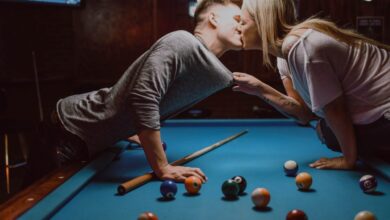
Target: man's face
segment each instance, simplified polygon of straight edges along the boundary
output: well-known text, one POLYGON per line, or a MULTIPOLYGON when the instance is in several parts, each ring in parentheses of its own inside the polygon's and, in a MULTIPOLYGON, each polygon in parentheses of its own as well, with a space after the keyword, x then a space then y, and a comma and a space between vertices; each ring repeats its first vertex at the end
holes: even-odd
POLYGON ((219 7, 215 12, 215 18, 218 22, 218 26, 217 30, 218 32, 217 36, 219 40, 223 43, 227 50, 237 50, 242 49, 241 32, 240 34, 239 25, 241 14, 240 8, 234 4, 228 4, 230 5, 219 7))
POLYGON ((243 9, 242 12, 241 16, 240 29, 242 39, 243 47, 243 48, 247 50, 254 49, 261 49, 261 40, 258 32, 257 27, 255 22, 249 14, 248 11, 243 9))

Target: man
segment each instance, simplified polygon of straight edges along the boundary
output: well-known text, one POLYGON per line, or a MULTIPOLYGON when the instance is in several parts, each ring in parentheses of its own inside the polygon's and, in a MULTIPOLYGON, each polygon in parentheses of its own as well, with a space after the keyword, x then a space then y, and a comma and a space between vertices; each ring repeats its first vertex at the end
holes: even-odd
POLYGON ((180 166, 170 166, 162 147, 160 133, 160 122, 196 103, 219 90, 231 85, 233 80, 232 73, 216 58, 221 56, 228 50, 234 49, 238 50, 242 48, 240 34, 237 28, 240 17, 240 8, 228 0, 204 0, 199 4, 195 13, 195 29, 193 34, 183 31, 172 32, 162 37, 147 51, 132 64, 114 86, 83 94, 67 97, 58 101, 56 111, 53 118, 60 126, 63 134, 61 135, 62 143, 57 144, 57 156, 63 161, 79 159, 86 155, 93 156, 118 141, 130 136, 135 140, 139 139, 151 167, 158 178, 182 181, 189 176, 196 176, 205 182, 206 176, 200 169, 180 166))

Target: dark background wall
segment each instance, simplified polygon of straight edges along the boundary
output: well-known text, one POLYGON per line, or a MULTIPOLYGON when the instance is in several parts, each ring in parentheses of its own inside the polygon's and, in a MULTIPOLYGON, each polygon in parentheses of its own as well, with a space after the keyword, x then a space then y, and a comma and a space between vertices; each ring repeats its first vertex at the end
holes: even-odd
MULTIPOLYGON (((39 116, 35 89, 32 52, 35 52, 36 62, 39 75, 45 116, 49 113, 56 100, 64 96, 97 88, 112 85, 135 59, 151 46, 154 41, 168 32, 180 29, 192 31, 192 21, 188 14, 188 0, 87 0, 85 6, 80 8, 57 7, 40 5, 6 4, 0 2, 0 86, 5 92, 7 106, 3 104, 1 118, 15 118, 36 121, 39 116)), ((297 0, 301 20, 316 14, 331 19, 341 26, 355 28, 356 16, 385 16, 385 42, 389 43, 390 0, 374 0, 370 3, 359 0, 297 0)), ((229 88, 198 104, 195 108, 205 108, 211 110, 211 118, 280 117, 278 113, 258 99, 243 94, 233 93, 229 88), (254 104, 261 110, 256 115, 253 111, 254 104)), ((261 56, 259 52, 229 52, 221 59, 231 71, 249 72, 282 91, 282 86, 278 76, 274 71, 265 69, 261 64, 261 56)))

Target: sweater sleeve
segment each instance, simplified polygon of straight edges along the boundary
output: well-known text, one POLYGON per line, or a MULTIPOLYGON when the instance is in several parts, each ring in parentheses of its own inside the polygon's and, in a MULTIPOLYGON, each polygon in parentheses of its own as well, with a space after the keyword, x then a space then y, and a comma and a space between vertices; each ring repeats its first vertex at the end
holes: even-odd
POLYGON ((281 58, 277 58, 277 66, 280 77, 283 81, 284 78, 290 77, 290 75, 287 61, 286 60, 281 58))
POLYGON ((136 129, 139 130, 143 128, 160 129, 160 122, 159 105, 164 95, 167 91, 171 82, 174 77, 176 66, 175 54, 162 41, 153 47, 152 47, 144 59, 137 72, 138 76, 129 96, 130 108, 133 113, 136 129))

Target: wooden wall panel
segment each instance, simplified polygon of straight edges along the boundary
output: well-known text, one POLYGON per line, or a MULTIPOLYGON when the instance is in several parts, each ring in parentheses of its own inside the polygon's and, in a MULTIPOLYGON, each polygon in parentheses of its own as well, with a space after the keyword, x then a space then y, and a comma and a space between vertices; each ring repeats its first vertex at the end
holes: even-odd
POLYGON ((118 79, 131 63, 147 49, 153 43, 153 25, 152 0, 121 0, 119 1, 101 0, 99 1, 89 1, 85 8, 74 12, 74 30, 76 62, 75 67, 76 76, 82 82, 105 83, 109 83, 118 79))

